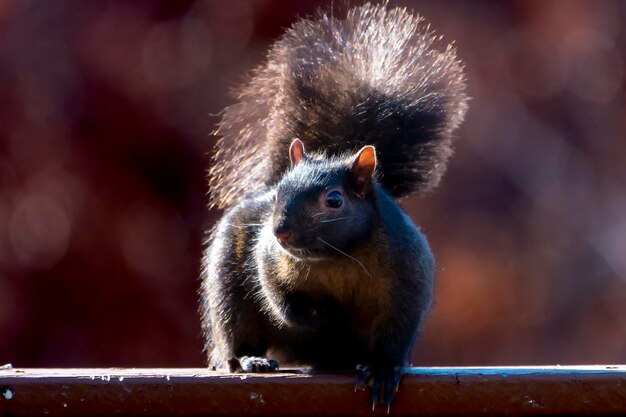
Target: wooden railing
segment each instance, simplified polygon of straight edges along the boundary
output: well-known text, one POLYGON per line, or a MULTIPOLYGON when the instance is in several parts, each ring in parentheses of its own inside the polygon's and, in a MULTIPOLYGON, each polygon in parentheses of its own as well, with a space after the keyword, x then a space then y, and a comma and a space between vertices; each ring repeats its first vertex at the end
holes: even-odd
MULTIPOLYGON (((228 374, 199 369, 10 369, 0 370, 0 416, 48 415, 53 416, 96 416, 119 415, 164 416, 178 415, 211 416, 353 415, 386 415, 388 410, 382 406, 372 411, 368 392, 354 391, 354 376, 346 374, 310 374, 303 372, 268 374, 228 374)), ((556 366, 550 367, 435 368, 409 368, 390 411, 391 415, 428 415, 432 416, 455 415, 591 415, 626 414, 626 366, 556 366)))

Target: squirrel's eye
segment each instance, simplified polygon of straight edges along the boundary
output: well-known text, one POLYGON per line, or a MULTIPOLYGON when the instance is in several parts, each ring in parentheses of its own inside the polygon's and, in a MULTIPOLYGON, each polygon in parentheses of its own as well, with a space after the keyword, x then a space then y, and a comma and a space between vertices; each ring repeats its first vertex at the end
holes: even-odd
POLYGON ((336 191, 332 191, 327 195, 326 200, 326 205, 329 207, 334 208, 338 208, 342 205, 343 201, 343 199, 340 192, 336 191))

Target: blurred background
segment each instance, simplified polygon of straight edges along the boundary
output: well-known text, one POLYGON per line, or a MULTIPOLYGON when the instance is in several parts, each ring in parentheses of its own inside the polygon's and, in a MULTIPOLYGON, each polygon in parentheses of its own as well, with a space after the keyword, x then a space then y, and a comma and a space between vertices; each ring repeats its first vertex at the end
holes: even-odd
MULTIPOLYGON (((210 135, 221 109, 234 101, 228 95, 263 58, 269 45, 296 19, 330 5, 330 1, 239 0, 235 1, 34 1, 0 0, 0 362, 22 366, 203 366, 204 360, 198 313, 199 263, 204 232, 221 214, 207 209, 205 173, 215 138, 210 135)), ((438 259, 436 302, 414 354, 415 365, 589 364, 626 362, 626 29, 626 3, 617 1, 530 1, 508 2, 476 0, 464 2, 389 1, 419 11, 446 41, 454 40, 467 71, 470 110, 457 138, 456 153, 438 191, 405 202, 405 207, 427 235, 438 259)))

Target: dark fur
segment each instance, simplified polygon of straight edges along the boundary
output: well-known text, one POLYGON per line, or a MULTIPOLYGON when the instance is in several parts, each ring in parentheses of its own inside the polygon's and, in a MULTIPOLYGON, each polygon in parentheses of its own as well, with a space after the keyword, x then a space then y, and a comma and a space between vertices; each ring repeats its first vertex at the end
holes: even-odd
POLYGON ((229 208, 211 233, 203 262, 202 315, 210 365, 244 369, 247 362, 256 363, 251 369, 271 369, 268 361, 256 357, 272 357, 282 364, 309 365, 318 370, 354 370, 357 364, 367 364, 363 375, 374 377, 374 388, 384 386, 385 402, 390 403, 398 376, 397 367, 406 366, 422 319, 431 303, 434 268, 434 260, 424 236, 394 200, 416 190, 425 190, 437 184, 450 152, 451 135, 467 110, 462 69, 450 47, 441 53, 431 48, 435 37, 419 27, 421 20, 402 10, 367 5, 350 11, 343 22, 327 16, 298 22, 281 38, 269 54, 269 60, 242 91, 239 103, 227 108, 219 130, 223 136, 210 177, 214 203, 229 208), (361 181, 363 170, 354 170, 362 145, 376 146, 376 173, 361 181), (289 143, 298 136, 309 152, 290 169, 289 143), (344 197, 340 208, 332 208, 324 203, 334 189, 344 197), (289 231, 289 241, 278 241, 277 235, 289 231))
MULTIPOLYGON (((354 232, 339 222, 329 229, 312 215, 317 203, 301 197, 331 185, 346 184, 346 175, 337 164, 313 161, 296 167, 278 186, 287 188, 285 197, 272 202, 277 190, 243 202, 229 210, 212 233, 205 259, 205 273, 203 285, 204 319, 211 365, 223 368, 230 358, 244 356, 266 356, 269 350, 280 363, 308 365, 324 370, 354 370, 357 364, 370 363, 398 366, 406 365, 421 320, 428 308, 432 296, 433 258, 425 239, 408 217, 382 188, 376 184, 365 199, 352 198, 362 226, 354 232), (285 215, 297 215, 299 233, 320 237, 359 262, 314 241, 304 241, 311 258, 296 259, 281 247, 271 233, 285 202, 292 204, 285 215), (309 181, 290 182, 308 173, 309 181), (361 239, 353 240, 354 233, 361 233, 361 239), (330 175, 315 175, 317 169, 330 175)), ((334 218, 326 215, 321 221, 334 218)))
POLYGON ((460 123, 467 109, 463 70, 452 46, 436 49, 438 38, 422 23, 422 19, 402 9, 387 10, 382 6, 366 5, 350 10, 345 20, 323 15, 314 20, 302 20, 293 25, 270 50, 267 62, 255 71, 253 79, 237 94, 238 103, 225 109, 218 132, 221 136, 213 165, 209 173, 212 204, 224 207, 232 205, 252 191, 276 184, 290 164, 285 150, 294 138, 301 138, 309 150, 336 154, 346 151, 353 152, 367 144, 375 144, 379 158, 380 184, 397 199, 416 191, 425 191, 437 185, 451 153, 452 133, 460 123))

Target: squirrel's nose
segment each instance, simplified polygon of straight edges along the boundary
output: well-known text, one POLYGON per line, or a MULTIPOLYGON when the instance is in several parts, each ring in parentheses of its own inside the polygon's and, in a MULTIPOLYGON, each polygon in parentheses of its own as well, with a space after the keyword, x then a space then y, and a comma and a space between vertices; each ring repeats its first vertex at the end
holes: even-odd
POLYGON ((284 244, 288 242, 292 235, 292 231, 287 228, 286 226, 282 225, 275 227, 274 231, 274 235, 275 235, 279 243, 284 244))

